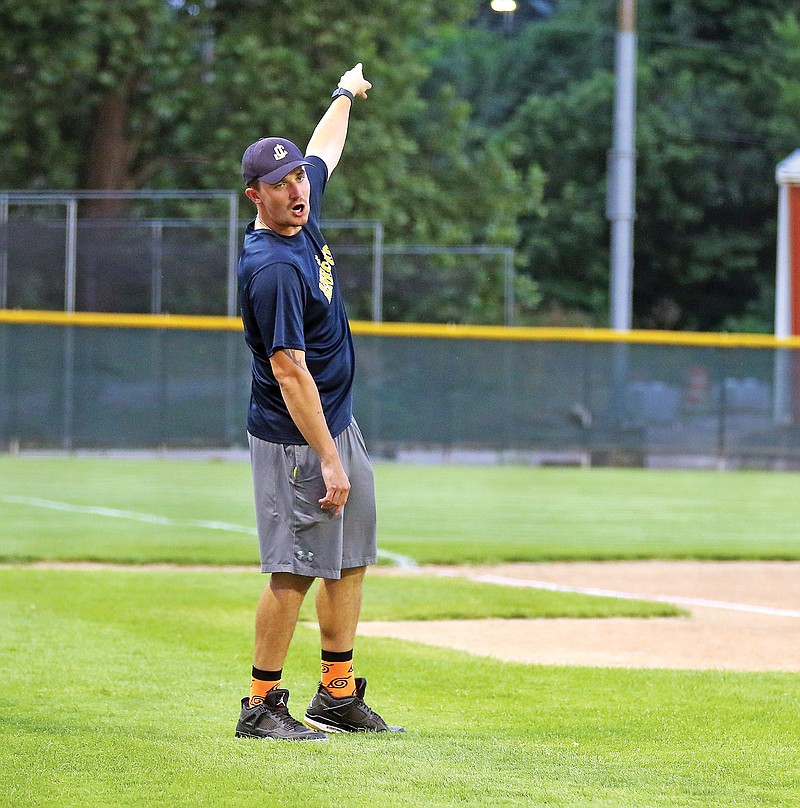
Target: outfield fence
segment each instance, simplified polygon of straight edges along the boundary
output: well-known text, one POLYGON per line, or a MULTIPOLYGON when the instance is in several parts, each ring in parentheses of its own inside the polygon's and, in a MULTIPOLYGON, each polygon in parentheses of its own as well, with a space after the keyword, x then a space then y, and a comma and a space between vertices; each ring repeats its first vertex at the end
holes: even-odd
MULTIPOLYGON (((446 459, 628 465, 702 465, 800 468, 800 339, 777 340, 767 336, 518 328, 353 322, 357 356, 355 413, 375 455, 417 460, 446 459)), ((237 318, 49 312, 0 310, 0 444, 8 449, 108 449, 245 447, 244 421, 249 393, 250 358, 237 318)))

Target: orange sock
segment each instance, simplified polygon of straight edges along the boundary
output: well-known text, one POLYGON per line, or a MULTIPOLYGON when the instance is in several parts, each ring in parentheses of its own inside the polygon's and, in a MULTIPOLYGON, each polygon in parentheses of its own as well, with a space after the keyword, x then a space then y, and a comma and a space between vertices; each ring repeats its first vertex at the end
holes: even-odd
POLYGON ((282 670, 274 671, 266 671, 253 667, 252 670, 251 687, 249 701, 251 707, 263 703, 267 694, 272 690, 279 688, 281 684, 282 670))
POLYGON ((353 696, 356 692, 355 680, 353 670, 353 650, 346 652, 331 652, 323 650, 321 656, 321 683, 330 695, 339 698, 353 696))

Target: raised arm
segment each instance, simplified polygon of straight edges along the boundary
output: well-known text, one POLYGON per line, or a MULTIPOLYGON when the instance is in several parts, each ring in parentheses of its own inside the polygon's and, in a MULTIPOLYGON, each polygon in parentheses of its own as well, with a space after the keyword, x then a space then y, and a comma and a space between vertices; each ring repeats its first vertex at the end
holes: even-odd
MULTIPOLYGON (((334 99, 314 130, 306 150, 306 156, 318 156, 325 162, 330 176, 338 164, 342 154, 346 138, 352 102, 346 95, 340 95, 334 99)), ((359 63, 341 76, 338 87, 348 91, 355 97, 367 98, 367 92, 373 85, 363 77, 363 65, 359 63)))

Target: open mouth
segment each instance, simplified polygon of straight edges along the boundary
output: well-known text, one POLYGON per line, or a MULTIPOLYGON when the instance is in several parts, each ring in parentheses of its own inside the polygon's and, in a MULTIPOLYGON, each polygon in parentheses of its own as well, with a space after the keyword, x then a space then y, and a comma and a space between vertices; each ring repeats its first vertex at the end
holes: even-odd
POLYGON ((306 207, 305 203, 298 203, 293 205, 291 209, 294 214, 299 216, 304 214, 306 207))

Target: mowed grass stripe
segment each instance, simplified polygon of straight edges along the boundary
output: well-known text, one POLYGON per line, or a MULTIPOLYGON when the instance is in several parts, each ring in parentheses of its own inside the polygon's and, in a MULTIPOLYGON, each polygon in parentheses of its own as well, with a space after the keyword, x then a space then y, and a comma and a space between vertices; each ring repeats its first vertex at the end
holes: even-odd
POLYGON ((387 545, 424 563, 488 563, 505 561, 638 559, 643 558, 754 559, 800 559, 800 541, 795 526, 800 518, 799 475, 751 471, 732 472, 625 469, 580 469, 432 466, 408 476, 406 467, 388 465, 380 468, 379 492, 382 496, 383 540, 387 545), (400 490, 413 507, 413 514, 391 492, 400 490))
MULTIPOLYGON (((800 543, 795 526, 800 522, 800 479, 796 473, 665 471, 634 469, 566 469, 515 467, 412 466, 377 463, 375 467, 379 507, 380 549, 425 563, 483 563, 518 561, 665 558, 735 559, 800 559, 800 543)), ((256 564, 258 547, 252 534, 202 529, 200 523, 240 525, 252 532, 254 519, 249 466, 246 462, 1 456, 0 489, 7 499, 0 502, 0 560, 80 559, 129 563, 168 562, 183 564, 256 564), (163 524, 106 519, 94 514, 51 511, 20 501, 28 498, 147 514, 170 521, 163 524)))
MULTIPOLYGON (((114 509, 95 505, 77 505, 58 501, 29 497, 10 495, 0 495, 0 503, 27 506, 31 508, 48 510, 71 514, 82 514, 95 517, 126 520, 170 528, 177 527, 187 527, 199 530, 211 530, 257 537, 257 529, 253 526, 234 524, 225 522, 185 519, 180 520, 153 514, 114 509)), ((378 558, 399 566, 409 568, 417 566, 413 560, 401 555, 378 549, 378 558)))

